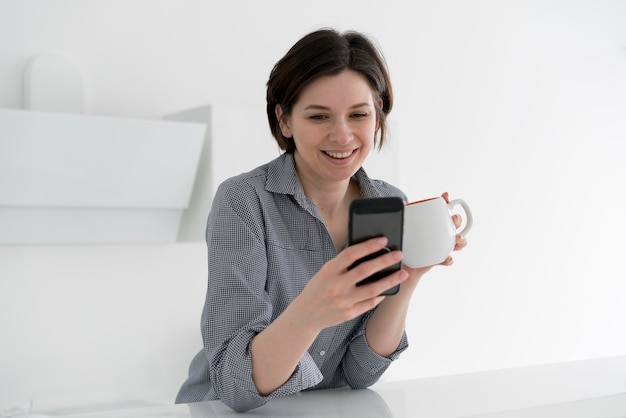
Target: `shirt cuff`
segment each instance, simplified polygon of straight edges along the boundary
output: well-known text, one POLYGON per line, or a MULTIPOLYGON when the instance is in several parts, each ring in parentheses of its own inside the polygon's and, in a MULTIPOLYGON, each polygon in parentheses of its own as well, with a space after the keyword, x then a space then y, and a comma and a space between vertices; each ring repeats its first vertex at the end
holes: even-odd
POLYGON ((369 346, 366 339, 364 329, 353 340, 350 346, 350 350, 353 356, 364 370, 369 370, 373 375, 382 372, 390 365, 392 361, 396 360, 400 355, 408 346, 408 339, 405 331, 397 348, 392 354, 386 357, 381 356, 372 350, 369 346))
POLYGON ((258 391, 252 379, 251 372, 252 368, 251 361, 251 357, 247 355, 244 361, 248 363, 248 367, 236 370, 235 378, 240 382, 240 387, 245 388, 249 395, 259 400, 264 399, 271 399, 276 397, 290 395, 315 386, 323 380, 323 376, 310 354, 307 352, 303 356, 298 365, 288 380, 275 390, 266 396, 262 396, 258 391), (250 374, 246 371, 249 370, 250 374))
POLYGON ((300 362, 296 369, 287 381, 268 396, 270 398, 294 394, 298 392, 315 386, 323 380, 323 376, 310 354, 306 352, 300 361, 300 362))

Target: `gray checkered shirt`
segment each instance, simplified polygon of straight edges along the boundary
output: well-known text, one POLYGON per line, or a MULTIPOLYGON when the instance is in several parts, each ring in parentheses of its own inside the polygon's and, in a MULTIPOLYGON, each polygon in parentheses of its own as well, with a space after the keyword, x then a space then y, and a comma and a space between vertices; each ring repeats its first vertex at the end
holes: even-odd
MULTIPOLYGON (((177 404, 219 399, 236 411, 243 411, 261 406, 273 397, 288 395, 304 390, 341 387, 364 388, 373 384, 408 345, 405 334, 395 353, 386 358, 379 356, 368 347, 364 334, 366 324, 371 312, 341 324, 323 330, 302 358, 289 380, 268 396, 260 396, 253 382, 250 349, 251 340, 281 314, 322 266, 337 255, 337 251, 316 207, 305 195, 295 169, 293 155, 283 154, 274 160, 249 172, 226 180, 217 190, 207 224, 206 237, 208 252, 208 288, 201 320, 201 328, 204 347, 192 360, 189 373, 176 398, 177 404)), ((394 196, 406 197, 400 190, 384 182, 370 179, 362 169, 355 174, 363 197, 394 196)))

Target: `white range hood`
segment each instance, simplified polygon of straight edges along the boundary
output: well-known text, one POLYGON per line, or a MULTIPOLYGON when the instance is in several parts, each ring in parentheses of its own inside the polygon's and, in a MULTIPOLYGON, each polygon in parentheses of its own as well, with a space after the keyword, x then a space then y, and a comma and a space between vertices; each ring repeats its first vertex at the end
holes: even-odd
POLYGON ((107 117, 13 109, 0 109, 0 244, 102 243, 141 242, 176 242, 182 213, 189 203, 207 126, 203 123, 107 117))

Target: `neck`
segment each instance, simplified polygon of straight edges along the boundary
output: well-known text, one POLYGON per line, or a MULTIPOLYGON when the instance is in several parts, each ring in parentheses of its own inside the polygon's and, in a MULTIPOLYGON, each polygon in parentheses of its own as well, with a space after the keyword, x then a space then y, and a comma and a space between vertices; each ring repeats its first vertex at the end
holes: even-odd
POLYGON ((295 168, 300 180, 304 192, 308 199, 312 201, 321 213, 326 217, 333 217, 338 214, 347 214, 349 205, 352 201, 360 196, 360 188, 358 182, 348 178, 334 181, 318 177, 299 167, 297 153, 294 157, 295 168))
POLYGON ((308 199, 314 203, 320 211, 330 214, 340 211, 349 206, 350 202, 360 196, 358 184, 350 179, 332 182, 328 182, 312 181, 299 173, 300 179, 304 192, 308 199))

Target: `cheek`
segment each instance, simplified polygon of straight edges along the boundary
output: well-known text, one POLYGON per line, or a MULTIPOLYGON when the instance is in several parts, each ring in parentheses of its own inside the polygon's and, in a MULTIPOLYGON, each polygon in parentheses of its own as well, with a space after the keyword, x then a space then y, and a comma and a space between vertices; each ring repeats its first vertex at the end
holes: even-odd
POLYGON ((294 138, 297 138, 301 141, 308 142, 313 142, 318 141, 324 138, 328 133, 324 128, 320 126, 310 125, 304 126, 300 125, 295 127, 292 127, 291 131, 294 138))
POLYGON ((378 126, 376 122, 372 123, 360 130, 360 135, 365 141, 367 138, 368 144, 369 142, 373 143, 375 139, 378 126))

